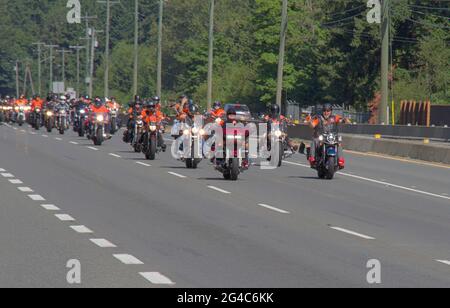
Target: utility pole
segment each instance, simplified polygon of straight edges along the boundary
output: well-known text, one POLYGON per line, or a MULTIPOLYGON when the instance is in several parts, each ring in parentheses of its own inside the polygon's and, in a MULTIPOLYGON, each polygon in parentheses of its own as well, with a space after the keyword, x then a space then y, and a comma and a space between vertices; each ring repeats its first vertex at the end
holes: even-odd
POLYGON ((86 31, 86 35, 84 38, 80 38, 86 41, 86 53, 85 74, 85 84, 87 85, 86 90, 88 93, 89 89, 89 84, 88 79, 90 75, 90 64, 89 66, 90 58, 90 43, 91 37, 90 39, 89 21, 92 20, 97 19, 97 16, 90 16, 86 13, 87 14, 83 17, 81 18, 85 20, 86 31))
POLYGON ((77 66, 77 79, 76 88, 77 94, 79 97, 80 93, 80 50, 85 48, 85 46, 69 46, 69 48, 76 50, 77 66))
POLYGON ((52 92, 53 88, 53 49, 59 47, 58 45, 46 45, 44 46, 50 49, 50 56, 49 60, 50 64, 50 69, 49 73, 50 77, 49 83, 49 91, 52 92))
POLYGON ((139 0, 135 0, 135 27, 134 48, 134 62, 133 83, 133 96, 137 96, 138 86, 138 48, 139 28, 139 0))
POLYGON ((162 47, 163 17, 164 4, 164 0, 160 0, 159 16, 158 31, 158 57, 157 78, 157 94, 161 99, 162 91, 162 47))
POLYGON ((389 56, 389 47, 390 39, 389 41, 390 23, 390 0, 383 0, 382 9, 382 19, 381 34, 382 38, 381 59, 381 103, 379 109, 379 124, 387 124, 387 112, 389 96, 389 56))
POLYGON ((212 102, 213 80, 213 59, 214 55, 213 51, 214 45, 214 16, 215 4, 215 0, 210 0, 210 13, 209 36, 209 49, 208 72, 208 82, 207 105, 207 109, 210 110, 212 106, 212 102))
POLYGON ((37 45, 38 47, 38 94, 41 95, 42 95, 42 91, 41 76, 42 73, 41 68, 41 55, 42 49, 41 51, 41 46, 45 45, 45 43, 41 42, 36 42, 38 43, 33 43, 33 45, 37 45))
POLYGON ((15 70, 16 74, 16 98, 18 99, 20 95, 19 82, 19 62, 20 61, 16 60, 15 70))
POLYGON ((88 95, 92 98, 93 94, 93 86, 95 57, 95 51, 96 45, 97 33, 102 33, 103 31, 92 28, 91 31, 91 46, 90 57, 91 55, 90 64, 90 71, 88 95))
POLYGON ((67 50, 64 48, 56 51, 61 52, 62 56, 62 81, 64 85, 64 90, 66 87, 65 68, 65 54, 68 53, 72 53, 72 51, 67 50))
POLYGON ((104 74, 105 80, 104 91, 104 95, 105 97, 109 97, 109 68, 110 62, 109 64, 110 33, 111 11, 111 5, 116 4, 121 2, 119 1, 115 1, 107 0, 105 1, 96 1, 99 3, 106 4, 107 10, 106 32, 106 36, 105 57, 105 70, 104 74))
POLYGON ((283 0, 282 9, 282 17, 280 37, 279 61, 278 66, 278 72, 277 89, 276 102, 282 111, 282 92, 283 88, 284 68, 285 49, 288 21, 288 0, 283 0))

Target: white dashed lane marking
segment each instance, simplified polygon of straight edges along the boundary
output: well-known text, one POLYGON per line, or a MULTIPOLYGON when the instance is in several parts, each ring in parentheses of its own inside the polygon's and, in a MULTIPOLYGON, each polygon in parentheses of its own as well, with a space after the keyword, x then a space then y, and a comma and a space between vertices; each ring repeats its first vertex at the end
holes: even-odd
POLYGON ((268 205, 264 204, 258 204, 259 206, 269 209, 273 211, 275 211, 279 213, 286 214, 290 214, 290 212, 268 205))
POLYGON ((348 234, 358 237, 368 240, 375 240, 375 238, 349 230, 337 227, 330 227, 331 229, 348 234))
POLYGON ((180 178, 186 178, 186 176, 173 172, 168 172, 168 174, 170 174, 180 178))
POLYGON ((78 145, 79 143, 72 141, 68 142, 74 145, 78 145))
POLYGON ((48 135, 42 135, 42 137, 47 138, 48 138, 48 135))
POLYGON ((81 226, 71 226, 70 228, 77 232, 77 233, 84 234, 90 234, 94 232, 85 226, 83 225, 79 225, 81 226))
POLYGON ((58 141, 62 141, 63 139, 57 137, 53 138, 58 141))
POLYGON ((6 172, 6 170, 1 168, 0 167, 0 172, 6 172))
POLYGON ((38 195, 28 195, 28 197, 34 201, 45 201, 45 200, 42 196, 38 195))
POLYGON ((450 261, 446 260, 436 260, 437 262, 448 265, 450 266, 450 261))
POLYGON ((151 167, 151 165, 141 162, 137 162, 135 163, 143 166, 150 167, 151 167))
POLYGON ((108 241, 109 240, 103 239, 90 239, 90 241, 101 248, 116 248, 117 246, 108 241))
POLYGON ((220 192, 224 194, 231 194, 231 193, 227 191, 214 186, 208 186, 208 188, 209 188, 216 191, 220 192))
POLYGON ((13 179, 8 181, 11 183, 14 184, 22 184, 24 183, 20 180, 16 179, 13 179))
POLYGON ((86 148, 96 151, 98 151, 98 149, 94 147, 90 147, 90 146, 86 148))
POLYGON ((11 173, 1 173, 2 176, 6 178, 14 178, 14 174, 13 176, 11 173))
POLYGON ((59 211, 60 209, 54 205, 50 204, 42 204, 41 207, 49 211, 59 211))
POLYGON ((144 264, 144 263, 135 257, 131 255, 127 254, 114 254, 113 256, 124 264, 129 265, 140 265, 144 264))
POLYGON ((31 188, 27 187, 18 187, 18 190, 22 192, 33 192, 33 190, 31 188))
POLYGON ((164 285, 174 285, 175 283, 170 280, 170 279, 163 275, 158 272, 141 272, 140 275, 153 284, 164 285))
POLYGON ((109 153, 108 155, 116 158, 120 158, 122 157, 118 155, 113 153, 109 153))
POLYGON ((57 217, 59 220, 64 221, 75 221, 75 219, 69 215, 65 214, 56 214, 55 217, 57 217))

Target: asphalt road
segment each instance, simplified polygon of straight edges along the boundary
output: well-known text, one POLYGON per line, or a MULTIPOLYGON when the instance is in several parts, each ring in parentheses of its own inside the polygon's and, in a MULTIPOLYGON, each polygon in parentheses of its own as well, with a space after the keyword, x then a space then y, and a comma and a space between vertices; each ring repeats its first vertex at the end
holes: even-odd
POLYGON ((297 287, 450 287, 450 168, 346 152, 347 168, 332 181, 321 181, 307 165, 304 156, 296 155, 277 170, 262 170, 256 165, 241 176, 238 182, 226 182, 207 161, 202 161, 198 170, 188 170, 168 153, 163 153, 154 161, 146 161, 142 154, 137 154, 117 136, 100 147, 93 147, 92 143, 69 132, 64 136, 2 125, 0 129, 0 270, 0 287, 297 287), (70 269, 66 267, 68 261, 74 259, 81 263, 81 284, 68 284, 66 277, 70 269), (374 259, 381 263, 381 284, 369 284, 367 262, 374 259))

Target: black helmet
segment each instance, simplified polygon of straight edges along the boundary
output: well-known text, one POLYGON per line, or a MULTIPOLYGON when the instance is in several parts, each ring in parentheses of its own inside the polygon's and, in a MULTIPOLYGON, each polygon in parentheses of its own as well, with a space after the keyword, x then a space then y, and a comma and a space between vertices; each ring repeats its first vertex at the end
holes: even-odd
POLYGON ((322 110, 323 112, 328 111, 333 111, 333 106, 329 103, 327 103, 322 106, 322 110))
POLYGON ((216 110, 221 108, 222 107, 222 103, 219 101, 215 101, 213 105, 213 109, 216 110))
POLYGON ((198 113, 199 109, 198 106, 191 101, 190 100, 189 107, 189 113, 192 115, 196 115, 194 114, 198 113))
POLYGON ((273 118, 278 117, 280 114, 280 106, 279 108, 278 104, 272 104, 270 108, 270 111, 273 118))
POLYGON ((103 103, 100 97, 96 97, 94 101, 94 105, 97 107, 101 107, 103 104, 103 103))
POLYGON ((135 95, 134 100, 136 102, 140 102, 141 100, 141 99, 139 95, 135 95))
POLYGON ((226 115, 228 120, 235 120, 237 114, 235 109, 231 107, 227 110, 226 115))
POLYGON ((149 109, 153 111, 156 107, 156 103, 150 100, 148 101, 144 104, 144 108, 145 108, 149 109))

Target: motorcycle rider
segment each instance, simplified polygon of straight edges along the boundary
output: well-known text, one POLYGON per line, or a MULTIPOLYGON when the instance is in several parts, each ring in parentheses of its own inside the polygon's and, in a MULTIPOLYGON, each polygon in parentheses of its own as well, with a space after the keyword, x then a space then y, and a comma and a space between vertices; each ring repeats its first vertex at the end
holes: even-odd
MULTIPOLYGON (((163 125, 161 123, 164 119, 165 118, 162 112, 157 110, 156 102, 152 101, 147 101, 149 102, 144 103, 144 107, 142 113, 141 112, 142 119, 145 124, 148 127, 152 121, 159 125, 163 125)), ((164 152, 165 152, 167 147, 164 141, 163 135, 162 134, 158 134, 158 142, 163 151, 164 152)))
POLYGON ((31 111, 33 115, 36 109, 38 109, 42 112, 38 115, 36 116, 41 116, 42 114, 42 113, 44 102, 40 97, 39 95, 34 95, 32 100, 31 107, 31 111))
MULTIPOLYGON (((341 123, 350 123, 350 121, 338 115, 333 115, 333 106, 328 103, 323 105, 321 114, 313 117, 310 122, 310 127, 314 129, 313 139, 311 144, 310 153, 308 159, 312 167, 314 167, 316 163, 316 155, 317 149, 320 144, 319 137, 324 131, 334 131, 337 129, 337 125, 341 123)), ((340 144, 338 151, 338 155, 339 159, 338 163, 340 168, 343 169, 345 166, 345 159, 344 159, 342 146, 340 144)))
MULTIPOLYGON (((109 122, 109 111, 108 109, 103 102, 100 97, 95 97, 94 102, 90 107, 90 115, 89 117, 90 121, 95 121, 98 114, 102 114, 105 118, 104 117, 104 122, 107 123, 109 122)), ((108 128, 108 124, 104 127, 108 128)), ((110 132, 106 131, 107 135, 108 134, 110 132)))
POLYGON ((207 122, 212 122, 219 118, 220 119, 225 117, 226 116, 226 112, 225 111, 222 107, 222 103, 219 101, 215 101, 212 108, 206 115, 207 119, 208 119, 207 122))
POLYGON ((298 145, 293 144, 292 140, 288 137, 287 132, 287 124, 290 122, 285 116, 281 115, 280 111, 280 107, 276 104, 272 104, 270 108, 270 113, 264 117, 264 119, 268 124, 268 132, 270 132, 272 123, 278 123, 279 125, 280 130, 284 132, 286 135, 286 141, 288 145, 292 150, 294 153, 298 151, 298 145))

